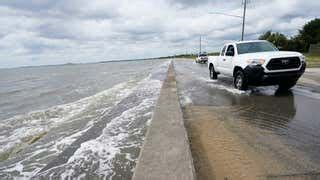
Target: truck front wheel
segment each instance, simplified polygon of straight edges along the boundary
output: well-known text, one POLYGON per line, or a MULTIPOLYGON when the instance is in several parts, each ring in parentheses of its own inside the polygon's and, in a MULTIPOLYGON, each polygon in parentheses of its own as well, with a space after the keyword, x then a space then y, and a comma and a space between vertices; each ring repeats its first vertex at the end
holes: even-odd
POLYGON ((248 82, 247 78, 244 73, 243 71, 239 70, 235 73, 234 80, 234 86, 236 89, 243 90, 247 90, 248 88, 248 82))
POLYGON ((217 79, 217 74, 214 69, 213 65, 211 65, 209 69, 209 73, 210 79, 217 79))

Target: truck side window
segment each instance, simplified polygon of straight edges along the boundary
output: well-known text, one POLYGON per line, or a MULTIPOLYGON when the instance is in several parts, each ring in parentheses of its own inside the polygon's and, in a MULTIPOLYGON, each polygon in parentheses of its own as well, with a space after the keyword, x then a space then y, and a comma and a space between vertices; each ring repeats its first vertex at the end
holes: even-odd
POLYGON ((227 49, 227 52, 233 52, 230 54, 234 54, 232 56, 235 54, 234 47, 233 45, 229 45, 227 49))
POLYGON ((226 46, 224 46, 221 52, 220 56, 224 56, 226 48, 226 46))

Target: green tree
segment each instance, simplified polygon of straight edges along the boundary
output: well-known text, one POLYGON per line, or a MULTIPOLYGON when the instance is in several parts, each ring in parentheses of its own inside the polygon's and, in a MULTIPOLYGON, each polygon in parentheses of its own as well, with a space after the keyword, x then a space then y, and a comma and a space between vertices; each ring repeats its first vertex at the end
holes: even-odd
POLYGON ((298 36, 292 37, 292 38, 288 40, 287 47, 286 51, 287 50, 291 51, 306 52, 306 44, 304 40, 302 39, 300 35, 296 35, 298 36))
POLYGON ((270 29, 269 31, 268 31, 263 34, 259 36, 259 40, 266 40, 271 36, 272 32, 270 29))
POLYGON ((278 32, 273 32, 269 30, 260 36, 259 39, 263 40, 267 40, 272 43, 280 49, 282 50, 286 50, 304 52, 308 52, 309 48, 310 48, 310 44, 315 44, 320 43, 320 19, 318 18, 317 18, 305 24, 301 30, 299 30, 299 34, 289 39, 284 35, 278 32))
POLYGON ((282 50, 287 50, 288 46, 288 41, 287 37, 283 34, 276 32, 274 33, 270 31, 265 32, 267 33, 262 34, 259 38, 261 40, 266 40, 272 43, 278 48, 282 50))
POLYGON ((302 30, 299 31, 299 33, 298 38, 299 38, 305 42, 305 44, 304 51, 308 51, 310 44, 315 44, 320 42, 320 20, 319 18, 315 18, 317 19, 312 20, 303 26, 302 30))

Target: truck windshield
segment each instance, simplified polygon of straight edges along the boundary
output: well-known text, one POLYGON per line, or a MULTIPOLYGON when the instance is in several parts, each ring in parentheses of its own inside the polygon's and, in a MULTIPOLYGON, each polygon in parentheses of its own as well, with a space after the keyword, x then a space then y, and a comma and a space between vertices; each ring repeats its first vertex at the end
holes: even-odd
POLYGON ((239 54, 251 53, 260 52, 277 51, 279 50, 269 42, 249 42, 247 43, 243 43, 237 44, 238 55, 239 54))

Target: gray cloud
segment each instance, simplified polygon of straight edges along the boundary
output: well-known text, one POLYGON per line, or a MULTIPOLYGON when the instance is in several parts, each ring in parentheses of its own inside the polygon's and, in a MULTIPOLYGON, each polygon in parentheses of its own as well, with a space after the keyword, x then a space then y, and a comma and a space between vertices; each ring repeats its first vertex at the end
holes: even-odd
POLYGON ((169 1, 172 3, 176 3, 188 6, 194 6, 198 5, 209 4, 207 3, 211 1, 208 0, 173 0, 169 1))
POLYGON ((27 1, 23 0, 2 0, 1 3, 2 6, 6 6, 12 8, 24 10, 37 11, 44 11, 48 9, 58 3, 60 1, 44 0, 31 0, 27 1))
MULTIPOLYGON (((69 62, 91 62, 112 59, 125 59, 151 57, 189 52, 197 52, 199 36, 202 34, 205 51, 217 51, 224 42, 240 39, 241 29, 241 19, 219 15, 209 14, 209 12, 220 12, 241 15, 242 11, 241 0, 161 0, 157 1, 143 0, 134 1, 126 0, 32 0, 1 0, 0 5, 0 67, 28 65, 53 64, 69 62)), ((248 7, 246 30, 246 38, 254 39, 264 32, 271 29, 292 36, 308 21, 318 16, 318 10, 320 6, 320 2, 311 0, 302 1, 298 0, 251 0, 248 7)))
POLYGON ((218 6, 222 6, 226 7, 231 8, 242 3, 242 0, 235 1, 233 0, 169 0, 170 3, 175 4, 179 4, 183 6, 184 7, 189 7, 206 6, 211 6, 213 7, 218 6))

